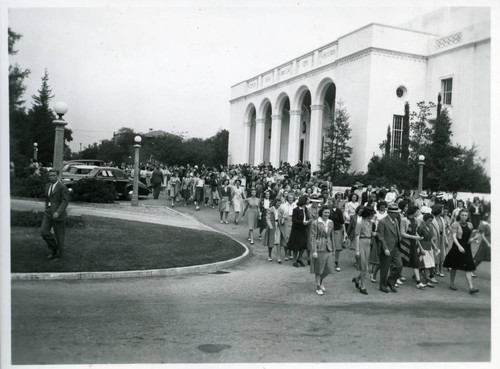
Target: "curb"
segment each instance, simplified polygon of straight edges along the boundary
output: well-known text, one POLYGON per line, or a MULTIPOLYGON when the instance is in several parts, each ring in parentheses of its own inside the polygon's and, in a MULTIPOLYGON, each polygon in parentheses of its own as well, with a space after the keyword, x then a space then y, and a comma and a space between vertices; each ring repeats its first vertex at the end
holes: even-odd
POLYGON ((192 217, 179 212, 170 208, 167 209, 181 215, 191 220, 195 220, 211 231, 223 234, 241 245, 245 248, 245 252, 241 256, 231 259, 214 263, 175 268, 142 270, 122 271, 85 272, 38 273, 11 273, 11 281, 29 280, 33 281, 38 280, 80 280, 103 279, 134 278, 148 277, 169 276, 198 273, 208 273, 213 272, 239 264, 250 255, 248 247, 243 243, 237 240, 231 236, 204 224, 192 217))

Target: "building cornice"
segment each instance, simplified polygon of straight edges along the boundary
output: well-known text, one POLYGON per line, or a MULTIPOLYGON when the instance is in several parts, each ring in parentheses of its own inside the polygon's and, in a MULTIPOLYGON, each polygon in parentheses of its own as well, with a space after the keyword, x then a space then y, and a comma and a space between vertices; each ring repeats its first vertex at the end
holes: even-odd
POLYGON ((331 70, 341 65, 360 59, 364 58, 372 54, 386 56, 408 60, 413 60, 417 62, 426 62, 427 58, 426 56, 396 51, 374 47, 370 47, 338 59, 330 63, 323 65, 304 73, 290 77, 286 80, 277 83, 235 98, 228 101, 232 103, 252 97, 259 96, 273 90, 281 88, 301 80, 307 79, 318 74, 331 70))

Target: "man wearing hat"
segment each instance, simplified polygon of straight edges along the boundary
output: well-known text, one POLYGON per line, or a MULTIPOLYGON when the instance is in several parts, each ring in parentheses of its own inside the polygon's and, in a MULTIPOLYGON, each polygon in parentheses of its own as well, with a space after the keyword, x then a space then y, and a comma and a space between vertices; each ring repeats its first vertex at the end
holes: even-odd
POLYGON ((420 192, 419 196, 416 200, 415 198, 414 205, 416 206, 420 209, 419 210, 425 205, 425 201, 428 196, 426 191, 421 191, 423 192, 420 192))
POLYGON ((388 206, 387 211, 388 215, 379 221, 377 231, 381 245, 380 262, 380 290, 383 292, 388 293, 388 287, 392 292, 397 292, 395 285, 403 267, 401 256, 400 247, 401 235, 399 223, 397 219, 400 212, 398 205, 393 203, 388 206))

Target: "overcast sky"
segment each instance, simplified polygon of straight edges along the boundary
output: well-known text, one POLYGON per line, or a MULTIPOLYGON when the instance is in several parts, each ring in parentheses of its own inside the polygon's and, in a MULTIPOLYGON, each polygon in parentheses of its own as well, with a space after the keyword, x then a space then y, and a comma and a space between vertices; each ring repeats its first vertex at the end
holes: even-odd
POLYGON ((220 129, 229 129, 229 102, 231 86, 339 38, 343 35, 372 22, 397 25, 413 17, 437 9, 432 6, 415 7, 365 6, 347 7, 336 1, 291 1, 279 0, 271 2, 203 1, 163 2, 148 2, 148 7, 132 6, 140 2, 114 3, 120 6, 98 6, 100 2, 82 3, 86 7, 76 7, 74 2, 66 2, 72 7, 10 8, 8 15, 9 28, 24 36, 15 46, 19 53, 9 60, 31 70, 25 97, 27 107, 31 106, 31 97, 40 87, 44 69, 48 69, 50 85, 55 96, 51 105, 60 100, 65 101, 69 108, 66 118, 73 133, 72 151, 78 151, 81 143, 83 147, 103 139, 109 139, 120 127, 129 127, 138 132, 146 132, 151 128, 175 133, 184 132, 189 137, 210 137, 220 129))

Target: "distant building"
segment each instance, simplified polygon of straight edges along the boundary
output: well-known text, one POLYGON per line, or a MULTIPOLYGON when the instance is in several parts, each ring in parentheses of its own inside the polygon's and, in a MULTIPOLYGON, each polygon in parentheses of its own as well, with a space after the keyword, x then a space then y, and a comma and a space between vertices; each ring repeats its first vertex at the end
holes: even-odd
POLYGON ((142 137, 149 138, 155 138, 162 137, 173 136, 178 137, 182 139, 182 137, 178 135, 173 134, 162 130, 154 130, 150 129, 147 133, 142 134, 141 133, 142 137))
POLYGON ((231 87, 229 151, 230 164, 271 162, 276 167, 281 161, 293 164, 299 161, 310 161, 313 169, 319 168, 324 140, 324 128, 338 100, 342 100, 350 116, 353 152, 351 170, 366 171, 368 162, 374 153, 380 154, 379 144, 386 138, 387 126, 391 125, 394 151, 400 147, 404 102, 409 101, 410 111, 417 110, 416 103, 420 101, 437 101, 437 95, 441 91, 444 106, 449 112, 452 119, 453 140, 467 146, 477 145, 481 157, 486 158, 486 171, 490 173, 490 58, 491 52, 490 9, 485 7, 478 8, 462 7, 458 8, 443 8, 414 19, 397 27, 372 23, 339 38, 335 41, 231 87))

